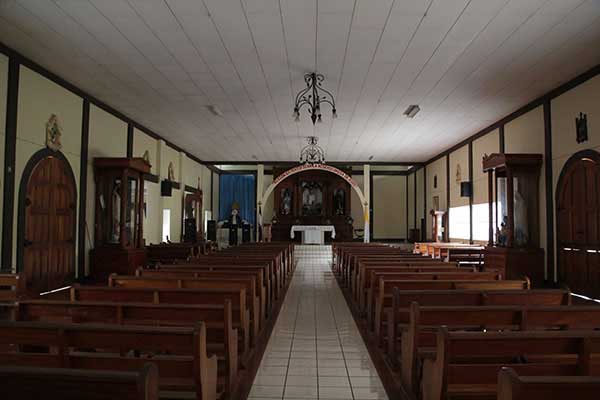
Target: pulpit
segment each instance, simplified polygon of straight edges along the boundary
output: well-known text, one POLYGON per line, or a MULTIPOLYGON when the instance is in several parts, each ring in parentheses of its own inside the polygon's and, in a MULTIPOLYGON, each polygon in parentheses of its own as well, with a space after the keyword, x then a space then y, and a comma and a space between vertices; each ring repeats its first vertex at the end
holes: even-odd
POLYGON ((543 160, 542 154, 517 154, 495 153, 483 158, 483 169, 488 175, 489 221, 489 239, 484 254, 485 268, 499 271, 507 279, 518 279, 524 276, 529 277, 535 286, 540 286, 544 279, 544 251, 540 247, 539 212, 539 185, 540 171, 543 160))
POLYGON ((95 198, 95 227, 94 247, 90 252, 90 263, 91 275, 97 280, 105 280, 110 273, 128 274, 134 274, 136 267, 146 265, 146 253, 143 235, 143 217, 144 175, 150 172, 150 165, 142 158, 94 158, 94 169, 96 189, 95 198))

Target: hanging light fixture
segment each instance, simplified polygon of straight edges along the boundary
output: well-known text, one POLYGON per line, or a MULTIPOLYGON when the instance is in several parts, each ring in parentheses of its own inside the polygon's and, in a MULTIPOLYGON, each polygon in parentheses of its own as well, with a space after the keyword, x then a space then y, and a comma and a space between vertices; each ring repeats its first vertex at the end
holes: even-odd
POLYGON ((324 79, 324 75, 314 72, 303 75, 307 87, 299 92, 296 96, 293 114, 294 119, 298 122, 300 117, 300 109, 306 105, 313 124, 322 122, 321 104, 329 104, 332 108, 332 118, 337 118, 337 114, 336 110, 335 101, 332 94, 321 86, 324 79))
POLYGON ((324 151, 321 147, 317 145, 318 137, 314 136, 310 136, 306 138, 309 144, 302 148, 300 155, 300 163, 305 164, 314 165, 325 164, 325 155, 324 151))

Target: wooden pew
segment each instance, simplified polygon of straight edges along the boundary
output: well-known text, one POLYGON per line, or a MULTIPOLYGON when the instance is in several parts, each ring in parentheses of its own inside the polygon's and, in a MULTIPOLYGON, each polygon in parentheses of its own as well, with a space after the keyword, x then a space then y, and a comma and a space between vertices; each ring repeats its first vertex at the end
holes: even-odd
POLYGON ((516 330, 523 331, 530 330, 585 329, 600 329, 600 307, 578 306, 569 306, 547 307, 534 305, 492 306, 427 306, 423 307, 415 302, 410 306, 408 323, 402 328, 401 339, 401 361, 402 380, 405 387, 416 388, 417 364, 435 350, 435 336, 437 328, 444 326, 450 331, 463 330, 516 330))
POLYGON ((354 298, 358 298, 360 293, 360 289, 370 285, 370 282, 366 282, 369 278, 369 270, 375 268, 386 269, 384 268, 411 267, 415 268, 419 267, 423 268, 428 267, 432 268, 455 269, 458 267, 458 263, 448 263, 440 261, 436 261, 427 259, 420 259, 416 260, 402 257, 386 257, 382 258, 364 257, 359 257, 355 259, 356 263, 352 268, 353 272, 350 280, 350 284, 354 298))
POLYGON ((0 302, 10 302, 18 300, 26 295, 26 282, 25 277, 21 274, 6 274, 2 273, 0 276, 0 302))
MULTIPOLYGON (((490 291, 482 290, 401 290, 394 288, 393 292, 392 305, 385 308, 383 313, 384 319, 381 324, 381 333, 387 331, 385 338, 380 336, 380 342, 386 341, 387 345, 387 355, 392 365, 397 365, 399 357, 399 345, 398 341, 401 337, 400 325, 409 323, 411 304, 417 303, 421 306, 450 306, 454 307, 471 306, 507 306, 512 305, 535 306, 567 306, 571 304, 571 292, 564 289, 551 289, 543 290, 539 289, 525 290, 496 290, 490 291)), ((411 379, 407 379, 407 383, 411 384, 411 379)))
POLYGON ((264 282, 263 270, 260 268, 246 268, 242 267, 238 268, 233 267, 229 268, 215 268, 209 267, 208 269, 201 267, 197 269, 189 268, 178 268, 175 266, 165 268, 159 265, 157 269, 146 269, 140 268, 136 269, 136 276, 146 277, 193 278, 223 278, 227 279, 233 277, 253 277, 256 283, 256 291, 259 295, 259 303, 260 311, 259 326, 265 323, 267 312, 271 310, 267 308, 267 302, 266 289, 264 282))
POLYGON ((217 392, 217 357, 208 355, 207 347, 206 326, 202 321, 192 328, 143 327, 96 324, 65 324, 34 322, 18 322, 0 321, 0 365, 9 365, 33 367, 65 368, 122 371, 135 371, 141 369, 146 362, 153 362, 157 366, 159 373, 159 386, 162 391, 178 396, 192 392, 198 400, 211 400, 220 398, 222 394, 217 392), (33 352, 18 350, 23 346, 43 347, 50 350, 33 352), (13 349, 5 350, 10 345, 13 349))
POLYGON ((187 260, 198 255, 198 248, 195 244, 187 243, 162 243, 158 244, 151 244, 146 246, 148 264, 153 265, 157 263, 171 263, 180 260, 187 260))
POLYGON ((238 331, 233 322, 231 301, 226 299, 223 305, 157 304, 117 302, 80 302, 37 300, 29 300, 15 303, 13 313, 13 321, 33 321, 75 323, 92 323, 147 326, 170 326, 193 327, 199 322, 203 322, 206 327, 207 345, 208 352, 218 355, 219 367, 219 376, 223 378, 220 383, 226 388, 227 393, 233 393, 237 381, 238 365, 238 331))
POLYGON ((422 391, 424 400, 436 400, 461 398, 496 399, 498 374, 502 367, 512 367, 518 374, 528 376, 600 376, 600 366, 598 355, 600 348, 600 331, 575 331, 479 332, 449 332, 444 326, 438 330, 436 341, 436 352, 434 358, 425 359, 423 367, 423 378, 422 391))
POLYGON ((147 363, 138 371, 126 372, 87 370, 60 368, 39 368, 8 366, 0 366, 0 382, 2 382, 2 394, 5 399, 34 400, 44 399, 51 400, 159 400, 158 381, 158 368, 153 364, 147 363))
POLYGON ((245 289, 239 288, 180 289, 158 288, 122 288, 95 286, 84 286, 76 284, 66 289, 41 298, 48 300, 67 300, 73 302, 114 302, 164 304, 180 304, 197 305, 210 304, 223 305, 226 301, 230 301, 232 305, 232 319, 234 327, 239 327, 238 336, 241 343, 238 347, 243 361, 249 356, 251 331, 250 314, 246 301, 247 297, 245 289))
POLYGON ((245 289, 247 296, 247 303, 250 309, 251 340, 254 344, 259 334, 261 316, 260 309, 261 300, 256 292, 256 284, 253 277, 239 277, 221 278, 217 277, 211 278, 204 277, 200 278, 182 277, 146 277, 128 276, 111 274, 109 277, 108 287, 114 287, 137 288, 168 288, 209 289, 218 288, 238 290, 245 289))
POLYGON ((171 276, 176 277, 180 276, 197 277, 218 277, 245 276, 254 276, 256 284, 256 290, 259 295, 260 301, 261 323, 265 320, 267 315, 271 314, 272 305, 267 294, 270 290, 270 283, 269 279, 265 279, 266 270, 266 266, 200 266, 192 264, 181 265, 177 264, 171 265, 167 265, 157 264, 154 269, 137 268, 136 272, 136 276, 146 276, 150 277, 157 276, 171 276))
POLYGON ((520 376, 511 368, 503 367, 498 374, 498 379, 497 400, 562 400, 566 399, 589 400, 597 400, 600 392, 600 377, 582 376, 520 376))
POLYGON ((459 280, 431 280, 427 281, 423 280, 411 280, 379 278, 379 284, 373 298, 376 302, 373 306, 368 308, 367 313, 375 313, 373 314, 367 314, 368 320, 373 321, 375 328, 375 335, 380 336, 383 328, 382 321, 384 308, 390 306, 393 300, 393 293, 395 286, 400 290, 441 290, 464 289, 493 290, 515 290, 530 289, 531 285, 529 279, 517 280, 478 280, 476 274, 483 274, 475 271, 469 279, 463 278, 459 280))

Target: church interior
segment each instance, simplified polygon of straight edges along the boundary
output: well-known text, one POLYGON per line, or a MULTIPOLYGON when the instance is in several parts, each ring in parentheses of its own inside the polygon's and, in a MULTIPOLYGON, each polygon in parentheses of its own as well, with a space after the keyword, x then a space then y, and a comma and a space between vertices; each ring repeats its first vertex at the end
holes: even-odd
POLYGON ((210 400, 307 399, 335 400, 443 400, 598 399, 600 381, 600 0, 0 0, 0 390, 3 399, 185 399, 210 400))

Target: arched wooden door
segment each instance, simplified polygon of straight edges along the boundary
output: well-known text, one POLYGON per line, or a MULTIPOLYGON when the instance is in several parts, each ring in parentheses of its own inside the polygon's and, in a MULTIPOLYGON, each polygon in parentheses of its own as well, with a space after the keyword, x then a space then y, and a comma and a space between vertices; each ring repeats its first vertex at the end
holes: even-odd
POLYGON ((23 231, 21 239, 23 256, 22 261, 22 271, 25 275, 28 287, 36 291, 45 291, 59 288, 73 281, 75 274, 75 250, 76 192, 75 183, 72 171, 67 161, 62 157, 50 155, 41 159, 32 169, 26 184, 23 217, 23 231))
POLYGON ((600 297, 600 153, 592 151, 586 151, 577 154, 570 158, 562 171, 557 188, 557 226, 558 270, 560 280, 568 285, 573 292, 596 297, 600 297))

